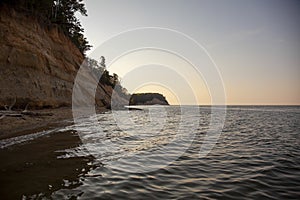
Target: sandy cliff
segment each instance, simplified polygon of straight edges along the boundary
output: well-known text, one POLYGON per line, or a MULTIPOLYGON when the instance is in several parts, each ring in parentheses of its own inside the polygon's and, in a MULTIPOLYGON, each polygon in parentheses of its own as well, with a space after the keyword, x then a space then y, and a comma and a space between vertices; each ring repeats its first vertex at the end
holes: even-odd
POLYGON ((77 71, 83 59, 83 57, 79 51, 66 36, 59 32, 57 28, 52 28, 49 30, 40 26, 38 22, 34 19, 18 13, 12 10, 4 10, 2 9, 0 13, 0 77, 0 106, 10 104, 17 97, 16 106, 23 107, 29 102, 31 106, 40 107, 57 107, 63 105, 70 105, 73 81, 77 71))
MULTIPOLYGON (((17 12, 13 10, 9 10, 4 8, 0 8, 0 95, 0 108, 11 104, 16 98, 16 103, 14 107, 24 108, 29 103, 29 107, 42 108, 48 107, 50 108, 71 105, 73 84, 77 72, 84 58, 80 52, 70 40, 56 27, 50 27, 41 26, 36 19, 17 12)), ((110 96, 113 88, 103 85, 98 89, 97 102, 100 106, 109 106, 110 102, 110 96)))

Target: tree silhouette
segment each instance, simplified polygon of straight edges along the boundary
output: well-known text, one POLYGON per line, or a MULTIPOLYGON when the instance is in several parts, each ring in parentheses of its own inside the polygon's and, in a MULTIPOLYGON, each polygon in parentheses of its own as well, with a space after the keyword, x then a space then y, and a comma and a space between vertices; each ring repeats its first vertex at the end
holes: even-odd
POLYGON ((104 68, 106 68, 105 58, 106 57, 102 56, 100 58, 100 65, 104 68))

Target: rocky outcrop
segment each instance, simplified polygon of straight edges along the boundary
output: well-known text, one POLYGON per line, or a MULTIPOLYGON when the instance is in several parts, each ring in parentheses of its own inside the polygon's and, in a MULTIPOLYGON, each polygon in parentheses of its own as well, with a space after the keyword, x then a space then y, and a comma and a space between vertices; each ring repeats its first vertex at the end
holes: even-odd
MULTIPOLYGON (((84 58, 83 56, 73 43, 55 26, 47 27, 43 26, 34 18, 7 8, 3 7, 0 10, 0 104, 0 109, 16 100, 15 107, 23 108, 29 103, 29 107, 42 108, 50 108, 64 106, 70 106, 72 101, 72 93, 75 76, 84 58)), ((105 85, 100 85, 97 96, 98 100, 96 101, 99 105, 109 107, 112 88, 105 85)))
POLYGON ((135 93, 137 94, 133 94, 130 99, 130 105, 169 105, 169 104, 166 99, 162 94, 156 93, 135 93))

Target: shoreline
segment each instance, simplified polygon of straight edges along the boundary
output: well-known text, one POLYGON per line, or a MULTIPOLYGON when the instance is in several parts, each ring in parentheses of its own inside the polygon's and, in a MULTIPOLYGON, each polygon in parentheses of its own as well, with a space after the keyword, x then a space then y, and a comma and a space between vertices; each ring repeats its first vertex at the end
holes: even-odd
MULTIPOLYGON (((38 114, 34 116, 26 115, 21 117, 17 117, 7 116, 1 119, 0 120, 0 140, 29 134, 42 131, 50 130, 52 128, 63 127, 74 124, 73 120, 72 109, 71 107, 61 107, 57 108, 51 108, 35 110, 31 110, 29 111, 38 114)), ((100 108, 97 113, 108 111, 108 109, 104 108, 100 108)))
POLYGON ((30 110, 31 111, 38 114, 37 116, 29 116, 25 115, 22 117, 13 117, 7 116, 0 120, 0 140, 19 136, 50 129, 55 127, 69 125, 73 123, 72 115, 72 111, 70 107, 61 107, 59 108, 50 109, 30 110))

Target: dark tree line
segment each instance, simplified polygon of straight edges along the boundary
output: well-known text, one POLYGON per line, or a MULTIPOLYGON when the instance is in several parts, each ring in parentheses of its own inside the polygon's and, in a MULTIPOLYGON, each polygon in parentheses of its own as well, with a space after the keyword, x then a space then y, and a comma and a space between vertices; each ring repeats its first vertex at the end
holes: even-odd
POLYGON ((71 40, 78 48, 81 52, 83 54, 92 47, 88 43, 87 39, 84 37, 83 32, 84 31, 79 21, 74 14, 78 12, 83 16, 87 16, 87 11, 83 2, 83 0, 0 0, 0 6, 5 5, 14 9, 34 16, 38 18, 40 22, 48 25, 52 25, 56 24, 71 40))
POLYGON ((105 58, 102 56, 101 55, 101 60, 99 63, 97 60, 87 57, 85 61, 86 61, 87 67, 92 74, 97 78, 99 78, 100 76, 99 83, 100 83, 111 86, 119 95, 120 96, 126 99, 128 99, 130 98, 130 94, 128 92, 126 88, 122 87, 119 77, 117 74, 113 73, 111 76, 108 70, 106 70, 105 58))

